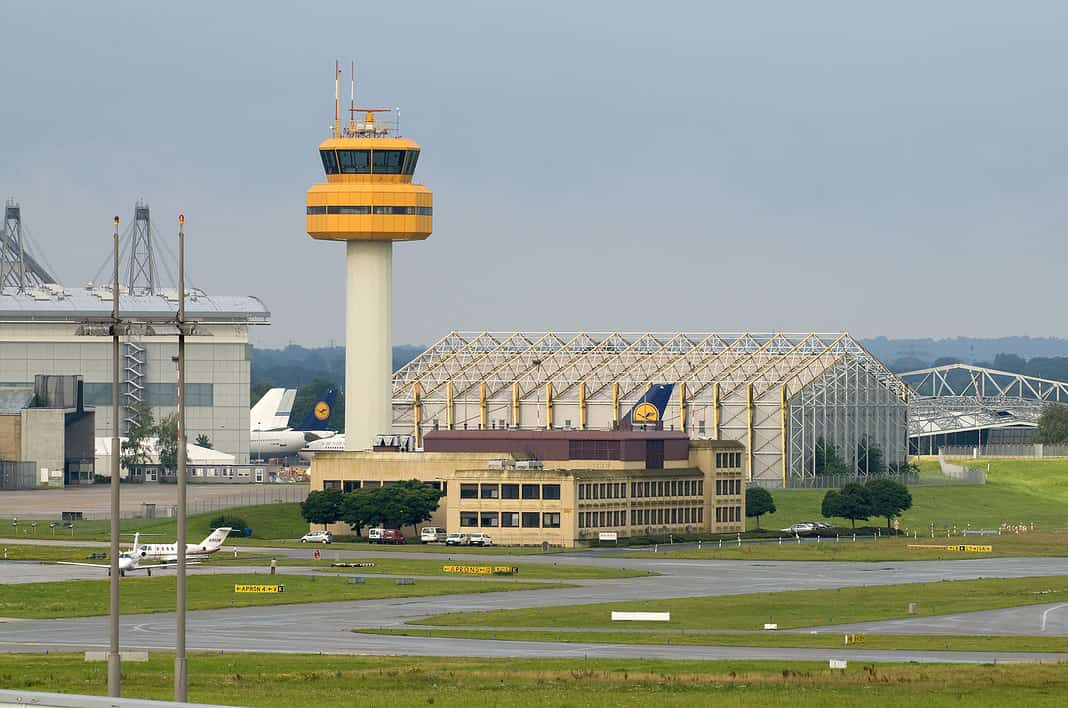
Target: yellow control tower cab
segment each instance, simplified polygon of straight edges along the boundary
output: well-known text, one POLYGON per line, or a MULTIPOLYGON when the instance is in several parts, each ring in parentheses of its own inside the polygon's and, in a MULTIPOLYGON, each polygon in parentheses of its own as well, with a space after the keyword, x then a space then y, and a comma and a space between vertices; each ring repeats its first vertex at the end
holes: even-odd
POLYGON ((346 242, 346 277, 345 450, 363 450, 371 448, 377 435, 392 434, 392 242, 425 240, 432 231, 432 192, 411 180, 421 151, 417 143, 397 135, 397 113, 382 109, 356 108, 354 70, 348 123, 342 126, 340 111, 340 67, 335 65, 335 113, 331 137, 318 146, 327 182, 314 185, 307 192, 307 233, 314 239, 346 242))
POLYGON ((418 143, 397 135, 398 117, 393 110, 357 108, 354 99, 354 71, 348 123, 343 125, 340 114, 340 68, 336 66, 335 118, 331 137, 320 144, 319 151, 327 182, 314 185, 307 192, 307 232, 313 238, 321 240, 409 241, 426 239, 432 231, 432 192, 424 186, 412 182, 420 151, 418 143))

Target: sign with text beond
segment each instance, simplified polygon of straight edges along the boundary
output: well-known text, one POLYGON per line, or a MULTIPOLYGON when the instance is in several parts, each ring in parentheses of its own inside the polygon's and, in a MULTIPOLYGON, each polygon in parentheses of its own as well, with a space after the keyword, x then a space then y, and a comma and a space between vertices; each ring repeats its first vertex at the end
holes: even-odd
POLYGON ((618 532, 600 532, 598 535, 599 542, 618 542, 618 532))
POLYGON ((907 547, 912 550, 931 550, 946 551, 969 552, 992 552, 992 545, 936 545, 914 544, 909 544, 907 547))
POLYGON ((285 589, 285 584, 273 585, 243 584, 234 584, 234 593, 284 593, 285 589))
POLYGON ((450 573, 476 575, 515 575, 519 573, 519 568, 511 566, 477 566, 455 565, 447 565, 443 567, 443 572, 450 573))
POLYGON ((845 634, 844 636, 845 642, 844 640, 845 645, 862 644, 865 642, 865 634, 854 633, 856 634, 845 634))

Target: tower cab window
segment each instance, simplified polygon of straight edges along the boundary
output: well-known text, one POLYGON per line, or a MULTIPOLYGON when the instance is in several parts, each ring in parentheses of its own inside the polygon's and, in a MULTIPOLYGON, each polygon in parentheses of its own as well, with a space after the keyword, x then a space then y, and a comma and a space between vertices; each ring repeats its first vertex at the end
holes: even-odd
POLYGON ((337 153, 341 174, 370 174, 370 150, 338 150, 337 153))
POLYGON ((413 151, 407 151, 406 154, 402 173, 406 175, 412 175, 414 173, 420 152, 414 149, 413 151))
POLYGON ((332 150, 321 150, 320 152, 324 168, 326 174, 336 174, 339 172, 336 153, 332 150))
POLYGON ((401 174, 406 150, 374 150, 372 155, 373 159, 373 174, 401 174))

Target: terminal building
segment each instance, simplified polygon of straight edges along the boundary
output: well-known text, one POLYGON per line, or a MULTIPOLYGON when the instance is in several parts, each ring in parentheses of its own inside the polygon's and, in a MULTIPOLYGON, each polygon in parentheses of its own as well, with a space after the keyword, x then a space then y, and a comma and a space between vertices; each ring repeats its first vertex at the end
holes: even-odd
MULTIPOLYGON (((21 208, 9 201, 0 240, 0 389, 32 389, 37 375, 81 375, 85 407, 95 409, 95 437, 112 436, 112 339, 103 323, 110 321, 113 301, 109 255, 105 285, 63 286, 41 263, 24 238, 21 208)), ((249 462, 250 358, 249 327, 269 324, 270 314, 261 300, 248 296, 217 296, 186 287, 186 318, 197 323, 196 334, 186 339, 186 422, 190 441, 204 433, 215 449, 231 454, 239 464, 249 462)), ((120 432, 124 436, 140 405, 148 406, 156 420, 177 411, 176 327, 177 291, 163 286, 163 269, 155 251, 159 238, 151 224, 148 206, 138 203, 133 219, 123 236, 125 260, 121 270, 120 316, 143 323, 134 335, 122 337, 120 367, 120 432)))
MULTIPOLYGON (((450 533, 488 533, 498 545, 549 545, 566 547, 597 540, 603 532, 620 537, 736 532, 744 530, 745 455, 743 446, 734 441, 692 440, 683 431, 633 430, 604 431, 440 430, 426 433, 423 451, 402 452, 385 437, 373 451, 320 453, 313 459, 310 488, 350 491, 416 479, 442 490, 440 506, 426 525, 443 527, 450 533)), ((335 524, 334 533, 353 533, 346 524, 335 524)))
POLYGON ((844 463, 860 474, 869 471, 868 453, 878 448, 880 464, 899 465, 907 459, 907 389, 900 379, 847 333, 771 333, 677 332, 673 333, 451 332, 393 375, 393 433, 413 436, 417 448, 437 430, 524 431, 610 431, 619 427, 620 417, 654 384, 674 384, 661 426, 696 441, 736 441, 744 447, 746 481, 766 487, 790 487, 814 478, 819 470, 818 454, 833 447, 844 463))

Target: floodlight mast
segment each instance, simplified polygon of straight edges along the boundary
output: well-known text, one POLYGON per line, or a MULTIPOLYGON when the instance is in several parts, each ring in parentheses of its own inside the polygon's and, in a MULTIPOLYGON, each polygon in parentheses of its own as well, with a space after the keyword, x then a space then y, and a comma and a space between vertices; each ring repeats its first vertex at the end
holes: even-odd
POLYGON ((176 643, 174 676, 175 702, 186 702, 188 698, 188 666, 186 652, 186 512, 187 508, 186 465, 185 386, 185 339, 186 335, 184 277, 184 214, 179 214, 178 300, 177 423, 177 551, 176 643))
POLYGON ((115 215, 113 242, 113 305, 111 329, 112 341, 112 419, 110 499, 111 503, 110 546, 110 640, 108 656, 108 692, 111 697, 121 697, 121 662, 119 644, 120 595, 120 573, 119 566, 120 544, 120 458, 119 421, 120 416, 119 397, 119 361, 120 349, 119 336, 120 330, 119 307, 119 217, 115 215))

